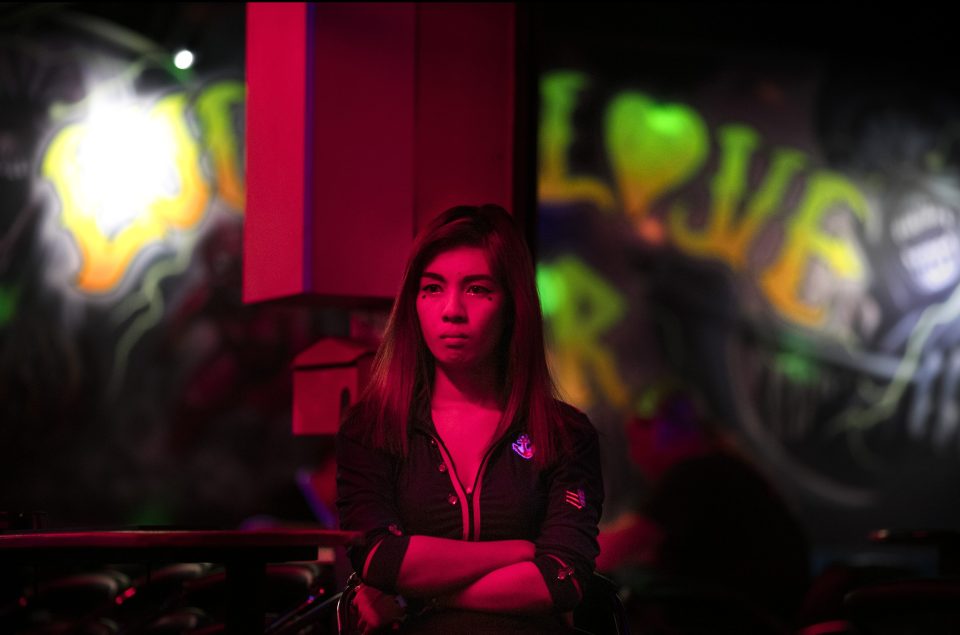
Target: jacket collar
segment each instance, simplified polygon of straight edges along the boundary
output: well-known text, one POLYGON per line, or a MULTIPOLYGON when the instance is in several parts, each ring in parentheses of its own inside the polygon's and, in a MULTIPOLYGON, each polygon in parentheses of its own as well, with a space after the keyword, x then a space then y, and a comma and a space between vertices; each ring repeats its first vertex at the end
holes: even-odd
MULTIPOLYGON (((421 404, 412 415, 409 427, 409 435, 418 432, 435 437, 439 436, 432 418, 428 401, 425 405, 422 401, 421 404)), ((505 438, 523 431, 523 422, 521 418, 516 418, 511 424, 506 431, 497 441, 497 444, 505 438)))

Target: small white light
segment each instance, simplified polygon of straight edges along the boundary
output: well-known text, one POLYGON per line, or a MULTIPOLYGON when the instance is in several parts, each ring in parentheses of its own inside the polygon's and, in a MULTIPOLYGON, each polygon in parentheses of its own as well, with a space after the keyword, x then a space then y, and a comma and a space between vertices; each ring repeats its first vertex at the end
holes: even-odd
POLYGON ((192 52, 183 48, 174 55, 174 64, 178 69, 185 70, 191 67, 194 62, 194 56, 192 52))

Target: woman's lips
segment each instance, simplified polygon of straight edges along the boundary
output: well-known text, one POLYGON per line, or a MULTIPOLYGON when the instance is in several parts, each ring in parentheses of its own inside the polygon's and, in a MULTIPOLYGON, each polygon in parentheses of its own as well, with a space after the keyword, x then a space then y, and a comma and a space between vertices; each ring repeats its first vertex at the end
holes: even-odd
POLYGON ((446 335, 441 335, 440 338, 446 348, 457 349, 465 347, 465 343, 468 336, 464 334, 448 334, 446 335))

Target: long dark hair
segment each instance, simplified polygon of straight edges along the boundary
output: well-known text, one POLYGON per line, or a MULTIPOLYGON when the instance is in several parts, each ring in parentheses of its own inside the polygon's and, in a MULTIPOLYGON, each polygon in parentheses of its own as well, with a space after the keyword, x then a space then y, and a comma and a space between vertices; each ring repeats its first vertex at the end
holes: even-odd
POLYGON ((568 451, 571 441, 560 416, 555 387, 547 366, 544 347, 543 323, 532 258, 526 243, 511 215, 499 205, 456 206, 440 214, 418 234, 404 272, 400 291, 395 301, 385 329, 384 336, 373 363, 370 381, 357 406, 363 419, 369 422, 368 434, 372 445, 403 455, 407 452, 408 422, 432 399, 434 360, 424 341, 416 308, 416 299, 422 273, 427 265, 440 253, 461 246, 478 247, 484 251, 494 276, 505 291, 506 299, 504 329, 498 352, 500 396, 504 414, 497 432, 498 436, 516 421, 520 421, 538 449, 534 457, 543 466, 568 451))

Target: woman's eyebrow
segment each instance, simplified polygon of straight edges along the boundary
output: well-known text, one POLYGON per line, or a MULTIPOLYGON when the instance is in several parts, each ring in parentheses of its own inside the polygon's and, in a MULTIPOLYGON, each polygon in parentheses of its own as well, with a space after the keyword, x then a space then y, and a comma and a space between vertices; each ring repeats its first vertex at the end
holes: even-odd
MULTIPOLYGON (((496 285, 496 281, 494 277, 488 274, 471 274, 471 275, 464 276, 462 282, 467 283, 478 281, 485 281, 496 285)), ((426 278, 444 282, 447 280, 440 274, 429 271, 425 271, 421 274, 421 278, 426 278)))
POLYGON ((485 274, 472 274, 464 277, 463 281, 466 283, 478 281, 484 281, 488 282, 492 284, 496 284, 496 280, 492 276, 485 274))

